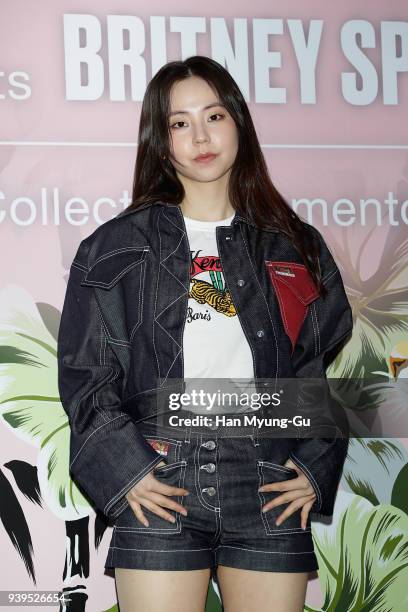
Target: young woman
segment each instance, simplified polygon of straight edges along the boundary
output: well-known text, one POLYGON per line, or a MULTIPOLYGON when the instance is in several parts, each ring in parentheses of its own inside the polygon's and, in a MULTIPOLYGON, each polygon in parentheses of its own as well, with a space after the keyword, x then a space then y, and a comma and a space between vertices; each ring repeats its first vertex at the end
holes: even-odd
POLYGON ((164 415, 195 415, 209 411, 205 407, 171 411, 170 402, 186 389, 186 380, 247 379, 260 391, 278 391, 282 379, 325 378, 325 370, 352 332, 352 317, 339 270, 320 233, 298 217, 271 183, 248 108, 236 83, 221 65, 206 57, 196 56, 164 65, 149 83, 142 106, 132 205, 82 241, 72 263, 58 337, 59 384, 61 400, 70 418, 71 436, 70 470, 95 507, 115 523, 105 567, 114 567, 121 612, 158 610, 196 612, 204 610, 210 575, 218 580, 225 612, 244 612, 248 610, 303 611, 308 573, 318 568, 311 532, 310 511, 330 516, 347 449, 347 435, 325 438, 271 436, 264 428, 178 420, 175 426, 164 415))

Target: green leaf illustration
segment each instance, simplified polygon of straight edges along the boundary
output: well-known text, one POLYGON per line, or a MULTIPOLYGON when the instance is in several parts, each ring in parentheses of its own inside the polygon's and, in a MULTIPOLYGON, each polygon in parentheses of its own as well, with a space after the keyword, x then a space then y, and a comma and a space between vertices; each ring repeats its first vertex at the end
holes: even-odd
POLYGON ((55 338, 51 335, 43 321, 31 295, 22 288, 15 285, 8 285, 0 293, 0 414, 4 425, 11 429, 13 434, 40 449, 37 457, 38 477, 42 496, 51 510, 63 520, 73 520, 89 515, 93 509, 69 476, 69 452, 70 430, 67 416, 60 402, 57 381, 57 346, 55 338))
MULTIPOLYGON (((328 526, 316 522, 312 522, 312 532, 319 565, 319 577, 324 593, 324 601, 320 610, 327 612, 369 612, 382 612, 408 609, 408 592, 406 588, 408 581, 408 517, 404 512, 388 504, 374 506, 364 498, 340 491, 339 492, 332 524, 328 526)), ((307 605, 306 610, 315 610, 307 605)))

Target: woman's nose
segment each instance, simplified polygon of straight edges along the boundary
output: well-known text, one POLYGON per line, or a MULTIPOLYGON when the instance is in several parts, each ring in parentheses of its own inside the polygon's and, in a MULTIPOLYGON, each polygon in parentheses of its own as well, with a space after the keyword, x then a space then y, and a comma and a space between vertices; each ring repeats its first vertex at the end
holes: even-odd
POLYGON ((208 134, 204 126, 197 126, 195 130, 195 140, 197 143, 204 142, 209 140, 208 134))

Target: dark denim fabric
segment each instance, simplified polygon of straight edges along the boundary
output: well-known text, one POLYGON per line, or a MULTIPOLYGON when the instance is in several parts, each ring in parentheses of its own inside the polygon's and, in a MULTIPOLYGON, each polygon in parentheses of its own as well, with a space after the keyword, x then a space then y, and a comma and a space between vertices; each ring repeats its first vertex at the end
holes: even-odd
POLYGON ((301 572, 317 570, 318 566, 313 544, 310 515, 305 530, 301 528, 300 509, 279 525, 274 522, 284 510, 287 504, 277 506, 264 513, 260 510, 269 501, 278 496, 279 492, 257 492, 263 484, 296 478, 296 471, 282 465, 286 459, 287 445, 271 438, 258 438, 256 428, 248 435, 248 428, 219 427, 210 429, 189 427, 170 428, 143 421, 138 427, 146 440, 154 440, 167 445, 168 455, 161 458, 168 464, 155 469, 155 477, 163 483, 188 489, 190 495, 173 498, 187 509, 187 516, 166 508, 177 519, 174 524, 143 507, 149 526, 141 525, 128 503, 115 522, 105 567, 121 567, 156 570, 186 570, 211 568, 214 578, 217 565, 262 571, 301 572))
MULTIPOLYGON (((188 303, 190 256, 187 234, 181 209, 177 205, 159 202, 153 205, 145 205, 134 211, 126 211, 100 226, 80 244, 71 266, 58 337, 58 380, 61 402, 68 415, 71 429, 70 470, 74 479, 97 509, 113 520, 129 516, 129 505, 124 494, 161 460, 161 456, 147 443, 140 430, 141 422, 157 414, 157 398, 161 392, 183 391, 183 384, 174 383, 184 377, 182 342, 188 303)), ((285 329, 277 297, 266 266, 265 261, 301 262, 299 255, 286 235, 277 229, 262 230, 237 212, 230 226, 217 227, 216 236, 225 279, 251 349, 256 380, 298 377, 325 377, 325 369, 352 331, 352 315, 339 270, 320 233, 314 229, 321 246, 320 265, 328 293, 327 298, 313 297, 306 301, 293 291, 293 300, 302 299, 307 305, 307 314, 293 347, 285 329)), ((312 511, 331 516, 348 445, 347 438, 317 438, 286 441, 285 457, 290 457, 308 476, 317 495, 312 511)))

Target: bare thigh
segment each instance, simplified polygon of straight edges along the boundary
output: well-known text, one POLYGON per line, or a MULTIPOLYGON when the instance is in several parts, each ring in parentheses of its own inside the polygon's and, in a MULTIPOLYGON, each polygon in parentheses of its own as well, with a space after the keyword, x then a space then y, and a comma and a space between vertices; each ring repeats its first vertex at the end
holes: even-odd
POLYGON ((204 612, 210 577, 210 569, 171 571, 144 570, 123 568, 115 568, 115 581, 120 612, 157 612, 157 610, 166 610, 166 612, 204 612))
POLYGON ((259 612, 304 612, 304 607, 309 573, 266 572, 240 569, 218 565, 217 570, 217 579, 223 600, 224 612, 247 612, 250 608, 259 612))

